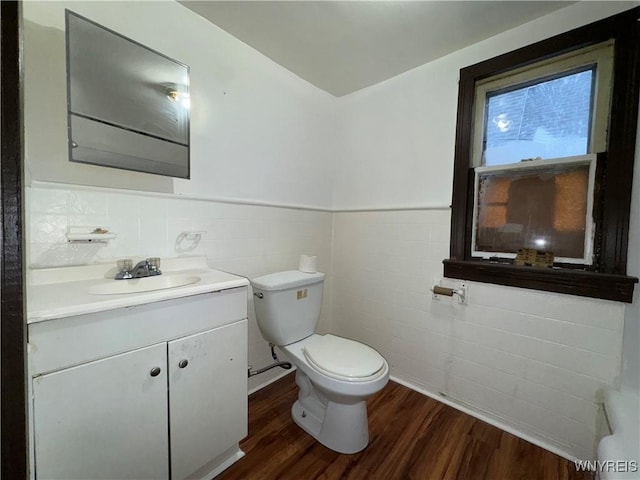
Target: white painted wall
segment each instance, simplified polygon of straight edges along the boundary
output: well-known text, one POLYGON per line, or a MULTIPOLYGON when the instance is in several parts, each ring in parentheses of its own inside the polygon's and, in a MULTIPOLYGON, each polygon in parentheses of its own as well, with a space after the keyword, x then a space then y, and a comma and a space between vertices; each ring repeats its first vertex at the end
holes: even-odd
POLYGON ((637 2, 579 2, 574 5, 483 41, 381 83, 341 98, 341 149, 336 168, 333 203, 336 210, 387 207, 445 206, 451 203, 459 70, 465 67, 619 12, 638 4, 637 2))
MULTIPOLYGON (((346 96, 340 106, 344 148, 337 163, 334 190, 334 209, 365 211, 334 214, 332 331, 375 345, 391 362, 394 378, 433 395, 443 395, 472 412, 568 457, 593 458, 597 432, 596 419, 600 388, 619 387, 625 307, 619 303, 470 282, 468 304, 460 305, 452 298, 432 299, 427 289, 442 276, 441 259, 448 257, 449 213, 454 157, 458 74, 460 69, 514 49, 616 13, 632 6, 601 2, 582 2, 454 53, 382 83, 346 96)), ((637 377, 637 303, 627 313, 624 373, 637 377)), ((631 247, 630 258, 637 254, 637 247, 631 247)), ((451 285, 460 285, 460 281, 443 280, 451 285)), ((640 185, 635 181, 636 200, 640 185)))
POLYGON ((24 59, 25 63, 25 102, 24 107, 27 181, 35 180, 191 194, 220 198, 324 207, 330 206, 334 162, 335 98, 309 84, 176 2, 72 2, 25 2, 23 8, 25 23, 24 59), (64 12, 65 7, 190 66, 192 95, 191 134, 191 180, 182 180, 67 162, 67 156, 64 12))

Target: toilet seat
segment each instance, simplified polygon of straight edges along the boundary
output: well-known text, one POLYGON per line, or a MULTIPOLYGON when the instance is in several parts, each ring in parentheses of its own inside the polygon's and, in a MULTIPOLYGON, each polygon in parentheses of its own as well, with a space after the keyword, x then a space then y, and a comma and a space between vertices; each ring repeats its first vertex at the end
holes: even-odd
POLYGON ((376 350, 364 344, 337 336, 328 334, 324 335, 315 335, 313 339, 305 343, 303 350, 305 358, 310 366, 328 377, 353 382, 361 382, 368 381, 384 370, 385 360, 376 350))

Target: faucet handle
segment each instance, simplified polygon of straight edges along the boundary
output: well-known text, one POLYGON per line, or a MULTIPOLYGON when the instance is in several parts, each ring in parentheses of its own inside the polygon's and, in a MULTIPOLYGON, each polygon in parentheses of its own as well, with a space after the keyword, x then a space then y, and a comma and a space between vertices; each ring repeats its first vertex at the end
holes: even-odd
POLYGON ((132 277, 131 271, 133 267, 133 263, 132 259, 121 259, 117 260, 116 264, 118 272, 115 277, 116 280, 122 280, 131 279, 132 277))
POLYGON ((160 267, 161 261, 160 257, 150 257, 145 260, 150 264, 148 265, 158 268, 160 267))
POLYGON ((159 270, 161 262, 161 261, 160 257, 150 257, 146 259, 146 261, 150 269, 154 271, 161 271, 159 270))
POLYGON ((123 272, 129 272, 133 267, 133 263, 132 259, 121 259, 116 262, 118 272, 122 273, 123 272))

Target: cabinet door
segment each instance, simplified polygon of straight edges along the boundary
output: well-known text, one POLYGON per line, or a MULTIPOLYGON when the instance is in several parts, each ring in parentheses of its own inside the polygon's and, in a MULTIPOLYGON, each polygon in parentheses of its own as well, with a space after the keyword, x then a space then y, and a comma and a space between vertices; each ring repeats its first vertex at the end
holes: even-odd
POLYGON ((33 383, 36 475, 39 480, 52 479, 168 479, 168 422, 166 358, 166 342, 134 351, 34 378, 33 383))
POLYGON ((168 347, 170 396, 171 471, 173 480, 182 480, 208 463, 247 435, 247 320, 239 322, 171 342, 168 347))

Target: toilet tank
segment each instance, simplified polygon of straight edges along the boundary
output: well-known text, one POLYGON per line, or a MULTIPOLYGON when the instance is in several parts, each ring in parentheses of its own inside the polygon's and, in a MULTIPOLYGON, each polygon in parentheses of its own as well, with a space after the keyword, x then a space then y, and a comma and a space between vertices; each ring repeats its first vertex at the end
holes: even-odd
POLYGON ((278 346, 284 346, 298 341, 309 336, 314 333, 321 311, 324 274, 319 272, 315 273, 306 273, 298 271, 284 271, 257 277, 251 280, 254 296, 254 301, 257 323, 264 339, 278 346))

